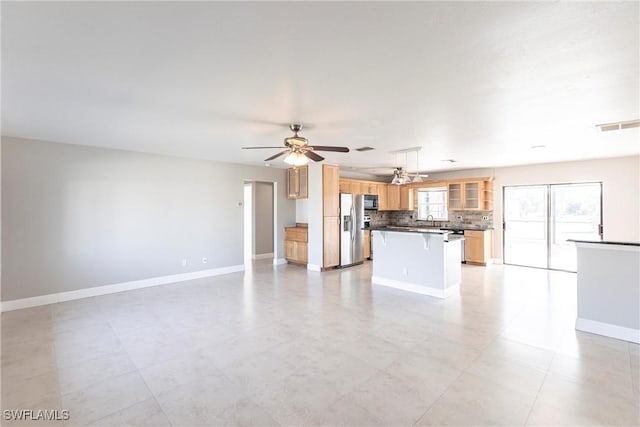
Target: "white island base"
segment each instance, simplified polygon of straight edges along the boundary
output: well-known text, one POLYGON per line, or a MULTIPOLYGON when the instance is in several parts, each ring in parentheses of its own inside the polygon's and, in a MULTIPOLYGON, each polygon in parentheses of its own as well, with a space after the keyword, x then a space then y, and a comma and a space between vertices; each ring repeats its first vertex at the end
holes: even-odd
POLYGON ((458 293, 461 282, 461 238, 457 237, 449 241, 448 232, 433 231, 429 232, 418 232, 374 229, 371 233, 372 244, 374 257, 373 262, 372 283, 440 298, 444 298, 458 293))

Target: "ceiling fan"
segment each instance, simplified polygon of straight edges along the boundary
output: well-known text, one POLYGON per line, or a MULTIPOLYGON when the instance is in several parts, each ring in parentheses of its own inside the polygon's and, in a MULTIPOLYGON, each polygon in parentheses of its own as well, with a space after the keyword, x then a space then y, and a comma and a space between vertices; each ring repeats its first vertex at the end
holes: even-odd
MULTIPOLYGON (((314 151, 329 151, 346 153, 350 151, 348 147, 308 145, 308 139, 297 134, 302 129, 302 125, 298 124, 292 124, 288 127, 294 132, 293 136, 284 139, 284 146, 286 149, 264 160, 271 161, 283 155, 288 154, 283 161, 294 166, 300 166, 308 163, 308 158, 317 162, 325 159, 314 151)), ((281 147, 272 146, 268 147, 241 147, 244 149, 264 149, 283 148, 281 147)))

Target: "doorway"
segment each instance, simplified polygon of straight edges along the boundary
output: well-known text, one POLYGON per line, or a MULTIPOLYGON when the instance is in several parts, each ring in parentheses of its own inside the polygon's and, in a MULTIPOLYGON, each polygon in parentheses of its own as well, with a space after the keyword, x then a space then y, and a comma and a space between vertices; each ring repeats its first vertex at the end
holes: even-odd
POLYGON ((276 210, 277 203, 276 196, 276 182, 244 181, 244 235, 243 239, 244 247, 244 260, 245 268, 249 268, 257 262, 263 262, 276 263, 277 255, 277 227, 276 210))
POLYGON ((505 186, 503 190, 503 245, 504 263, 507 264, 575 272, 576 268, 576 256, 575 245, 567 239, 602 240, 602 182, 590 183, 505 186))

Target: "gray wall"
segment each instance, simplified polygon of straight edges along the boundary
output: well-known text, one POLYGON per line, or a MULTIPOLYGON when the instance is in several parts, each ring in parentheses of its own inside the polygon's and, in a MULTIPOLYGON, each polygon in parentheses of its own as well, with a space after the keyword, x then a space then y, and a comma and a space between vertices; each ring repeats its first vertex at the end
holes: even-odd
POLYGON ((273 185, 270 183, 256 182, 254 188, 254 193, 255 197, 254 206, 255 215, 254 220, 254 246, 255 254, 265 254, 273 252, 273 185))
MULTIPOLYGON (((243 264, 243 209, 239 202, 243 201, 243 183, 244 179, 277 182, 277 226, 279 230, 295 222, 295 202, 286 199, 286 173, 284 169, 246 166, 90 147, 2 137, 2 281, 1 300, 4 301, 154 277, 243 264), (186 268, 181 265, 182 259, 189 260, 186 268), (208 265, 201 262, 203 257, 208 257, 208 265)), ((284 257, 283 239, 277 237, 277 257, 284 257)))

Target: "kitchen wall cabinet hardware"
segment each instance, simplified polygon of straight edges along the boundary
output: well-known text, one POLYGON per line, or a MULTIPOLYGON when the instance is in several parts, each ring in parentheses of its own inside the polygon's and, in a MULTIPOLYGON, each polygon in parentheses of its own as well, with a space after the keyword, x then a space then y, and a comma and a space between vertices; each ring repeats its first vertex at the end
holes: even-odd
POLYGON ((303 166, 287 169, 287 199, 304 199, 308 198, 308 166, 303 166))
POLYGON ((464 233, 465 240, 464 245, 465 259, 468 264, 486 265, 486 264, 491 262, 492 256, 492 239, 493 235, 492 230, 465 230, 464 233))

